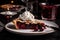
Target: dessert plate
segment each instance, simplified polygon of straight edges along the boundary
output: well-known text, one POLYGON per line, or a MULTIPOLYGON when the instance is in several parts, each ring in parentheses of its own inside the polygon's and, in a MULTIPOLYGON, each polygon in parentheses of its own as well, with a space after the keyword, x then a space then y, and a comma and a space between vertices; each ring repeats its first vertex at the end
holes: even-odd
POLYGON ((18 13, 15 12, 7 11, 5 12, 1 12, 0 14, 5 15, 16 15, 18 13))
MULTIPOLYGON (((5 29, 6 27, 7 31, 18 34, 25 35, 42 35, 50 33, 57 31, 49 27, 45 27, 47 28, 43 30, 45 31, 35 31, 32 29, 20 29, 18 30, 14 28, 14 24, 11 22, 7 24, 6 23, 5 29)), ((52 26, 58 28, 58 25, 57 24, 53 22, 41 20, 47 25, 52 26)))

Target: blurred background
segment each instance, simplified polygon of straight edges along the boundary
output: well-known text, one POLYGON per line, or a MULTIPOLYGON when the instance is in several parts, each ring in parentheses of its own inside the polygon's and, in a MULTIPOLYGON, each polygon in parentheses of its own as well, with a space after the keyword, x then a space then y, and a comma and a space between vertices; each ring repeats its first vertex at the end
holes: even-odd
MULTIPOLYGON (((46 6, 47 9, 44 9, 44 10, 47 10, 48 9, 48 10, 51 10, 48 8, 47 7, 49 7, 52 8, 53 7, 54 8, 54 5, 57 5, 55 8, 57 8, 55 9, 56 10, 56 14, 55 14, 56 16, 55 17, 56 19, 55 20, 60 19, 60 0, 30 0, 28 1, 30 3, 30 5, 32 5, 33 6, 33 10, 30 12, 35 15, 35 18, 37 18, 37 19, 42 19, 41 15, 44 11, 42 11, 43 9, 42 9, 42 6, 41 3, 46 3, 47 6, 46 6), (57 15, 56 14, 57 14, 57 15)), ((0 0, 0 6, 5 4, 12 4, 12 5, 23 5, 24 7, 26 7, 26 3, 25 2, 23 2, 23 0, 0 0)), ((0 19, 2 22, 6 23, 6 20, 5 20, 6 19, 5 16, 7 17, 6 15, 4 16, 4 15, 2 15, 0 14, 1 19, 0 19), (2 16, 4 17, 2 18, 2 16)), ((19 16, 19 14, 23 13, 24 12, 24 10, 21 11, 17 13, 19 13, 13 16, 12 16, 12 19, 17 18, 19 16), (23 12, 22 12, 23 11, 23 12)), ((8 11, 8 10, 5 10, 0 7, 0 12, 3 12, 3 11, 8 11)), ((47 16, 44 14, 44 16, 47 16)), ((48 14, 49 12, 47 12, 48 14)), ((10 16, 8 16, 9 18, 10 16)), ((16 12, 16 11, 13 11, 16 12)), ((43 6, 44 6, 44 5, 43 6)), ((29 7, 29 6, 28 6, 29 7)), ((44 7, 43 7, 44 8, 44 7)), ((19 9, 19 8, 18 8, 19 9)), ((11 10, 10 10, 11 11, 11 10)), ((50 14, 51 14, 51 13, 50 14)), ((8 20, 9 20, 9 19, 8 20)))
MULTIPOLYGON (((21 0, 0 0, 0 4, 12 3, 10 2, 13 1, 14 1, 14 4, 23 4, 21 0)), ((60 0, 37 0, 37 1, 42 2, 46 2, 46 1, 50 4, 60 4, 60 0)), ((36 0, 28 0, 30 1, 34 1, 36 0)))

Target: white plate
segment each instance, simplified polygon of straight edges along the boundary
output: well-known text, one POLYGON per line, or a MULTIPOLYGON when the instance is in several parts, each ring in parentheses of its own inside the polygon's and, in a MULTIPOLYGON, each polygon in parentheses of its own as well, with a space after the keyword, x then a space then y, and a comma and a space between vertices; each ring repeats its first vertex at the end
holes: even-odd
POLYGON ((60 27, 54 22, 50 21, 42 20, 45 24, 46 25, 58 28, 60 27))
MULTIPOLYGON (((55 32, 55 30, 51 28, 47 27, 44 31, 38 32, 33 32, 33 30, 31 29, 22 29, 24 30, 20 29, 19 30, 15 29, 12 29, 7 26, 12 25, 14 24, 11 22, 7 24, 6 24, 5 28, 10 32, 19 34, 24 35, 42 35, 50 33, 55 32)), ((58 25, 53 22, 48 21, 44 21, 45 24, 47 25, 54 26, 58 28, 58 25)))
POLYGON ((18 13, 15 12, 7 11, 5 12, 1 12, 0 14, 5 15, 16 15, 18 13))

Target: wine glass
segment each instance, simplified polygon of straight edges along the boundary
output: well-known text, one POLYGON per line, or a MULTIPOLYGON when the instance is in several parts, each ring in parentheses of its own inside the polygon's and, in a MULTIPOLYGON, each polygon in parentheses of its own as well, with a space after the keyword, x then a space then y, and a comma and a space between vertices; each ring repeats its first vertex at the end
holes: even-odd
POLYGON ((30 3, 29 0, 21 0, 22 2, 26 3, 26 4, 25 10, 28 11, 32 11, 33 10, 33 6, 31 1, 30 3))

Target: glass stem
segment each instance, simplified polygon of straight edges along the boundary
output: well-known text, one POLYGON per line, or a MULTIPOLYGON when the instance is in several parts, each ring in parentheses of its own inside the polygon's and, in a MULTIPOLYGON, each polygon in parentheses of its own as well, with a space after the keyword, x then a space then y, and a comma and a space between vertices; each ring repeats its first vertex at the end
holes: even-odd
POLYGON ((26 7, 25 9, 27 12, 28 8, 28 0, 26 0, 26 7))

